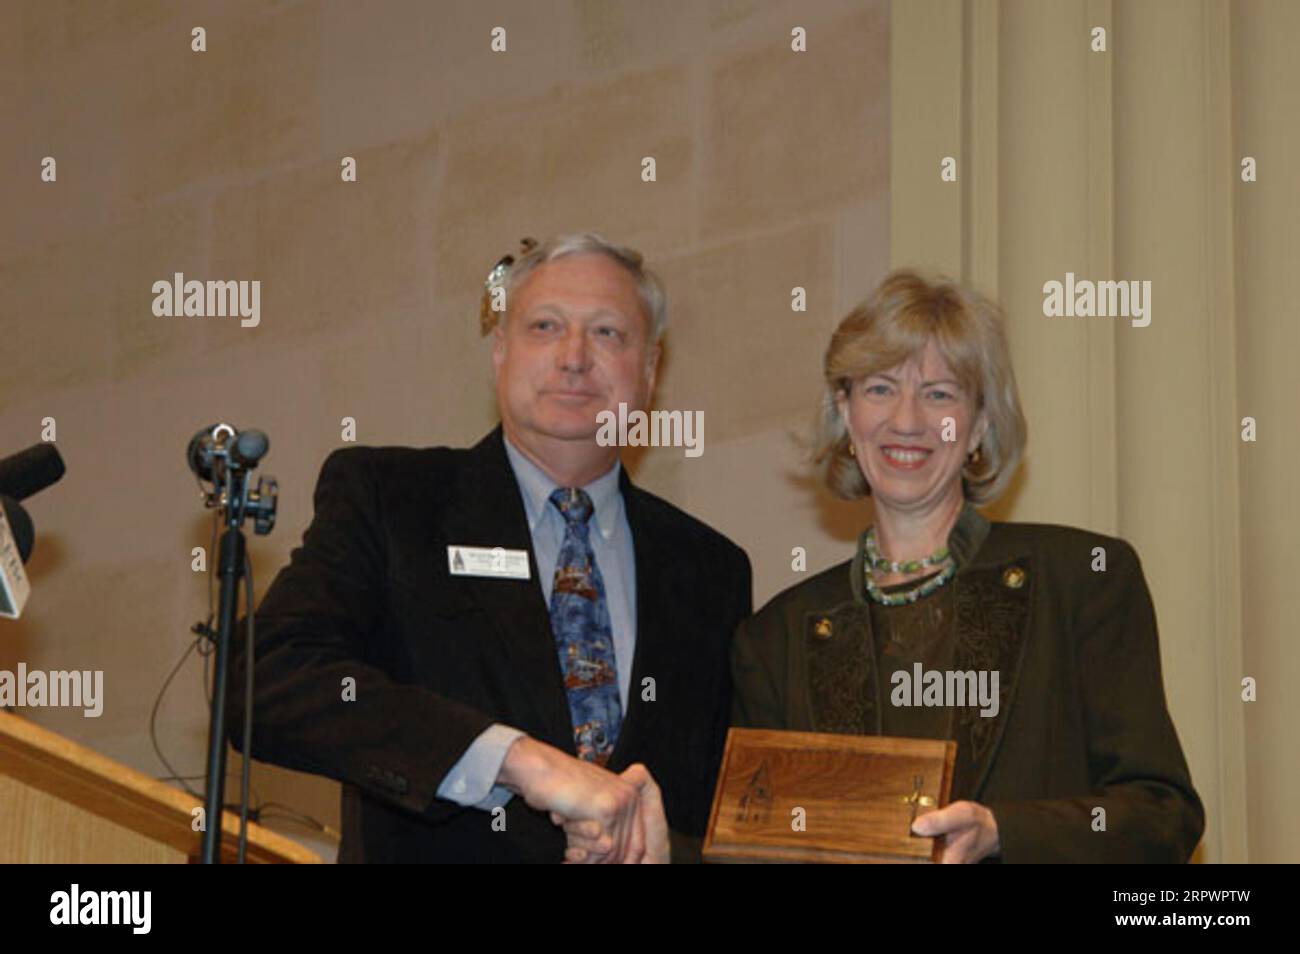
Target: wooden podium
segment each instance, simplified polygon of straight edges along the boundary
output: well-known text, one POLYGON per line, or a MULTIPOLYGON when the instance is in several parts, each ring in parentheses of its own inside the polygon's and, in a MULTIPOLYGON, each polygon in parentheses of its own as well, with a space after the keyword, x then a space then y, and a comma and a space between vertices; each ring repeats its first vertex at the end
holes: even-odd
MULTIPOLYGON (((192 830, 193 809, 202 807, 202 801, 14 714, 0 711, 0 856, 0 863, 184 863, 199 858, 202 833, 192 830)), ((321 863, 319 854, 249 821, 246 854, 248 863, 321 863)), ((222 861, 228 863, 236 861, 239 826, 238 814, 223 812, 222 861)))

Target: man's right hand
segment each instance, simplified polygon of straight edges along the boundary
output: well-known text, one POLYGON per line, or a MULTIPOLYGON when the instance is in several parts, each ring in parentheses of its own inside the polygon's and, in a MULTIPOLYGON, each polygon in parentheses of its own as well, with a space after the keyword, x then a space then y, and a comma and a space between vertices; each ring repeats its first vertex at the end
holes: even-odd
MULTIPOLYGON (((661 792, 648 769, 641 763, 630 765, 619 777, 636 785, 640 796, 638 811, 645 831, 646 847, 641 863, 654 864, 671 864, 670 835, 662 802, 661 792)), ((598 826, 592 821, 566 821, 552 812, 552 820, 557 824, 562 824, 568 837, 566 861, 572 862, 601 863, 608 861, 608 839, 604 838, 598 826)))
POLYGON ((640 790, 636 784, 590 762, 578 759, 556 748, 523 735, 510 746, 497 778, 497 783, 522 796, 529 806, 559 816, 564 822, 591 821, 599 824, 602 837, 609 839, 608 861, 615 863, 641 863, 646 852, 646 838, 642 813, 638 811, 640 790))

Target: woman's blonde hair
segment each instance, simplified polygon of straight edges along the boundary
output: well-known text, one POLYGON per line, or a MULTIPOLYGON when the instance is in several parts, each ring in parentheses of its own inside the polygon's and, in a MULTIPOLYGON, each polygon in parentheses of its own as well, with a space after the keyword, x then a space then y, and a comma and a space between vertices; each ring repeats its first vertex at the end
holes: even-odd
POLYGON ((988 426, 980 443, 978 461, 963 466, 962 481, 965 498, 978 506, 994 501, 1005 490, 1023 454, 1027 433, 1009 355, 1001 312, 995 304, 968 287, 946 278, 928 279, 915 271, 906 268, 889 273, 871 296, 843 319, 831 338, 824 361, 825 388, 812 455, 830 489, 843 498, 852 499, 870 495, 870 489, 850 449, 849 431, 837 408, 837 395, 849 394, 853 382, 919 358, 932 341, 973 403, 975 412, 985 411, 988 426))

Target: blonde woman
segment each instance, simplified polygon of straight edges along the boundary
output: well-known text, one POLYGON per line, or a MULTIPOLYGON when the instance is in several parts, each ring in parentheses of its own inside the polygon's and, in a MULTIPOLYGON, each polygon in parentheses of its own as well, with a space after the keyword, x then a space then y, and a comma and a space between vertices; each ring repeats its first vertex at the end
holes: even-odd
POLYGON ((916 834, 945 837, 944 862, 1185 862, 1204 831, 1204 814, 1165 704, 1153 607, 1137 554, 1124 540, 1059 525, 988 522, 976 508, 1000 496, 1023 454, 1026 431, 998 308, 959 284, 901 271, 888 276, 870 299, 842 320, 826 352, 824 403, 816 459, 830 488, 844 498, 872 497, 874 512, 852 559, 781 593, 738 629, 733 648, 735 726, 957 740, 958 750, 951 804, 917 819, 916 834), (940 687, 962 683, 975 698, 947 698, 940 687), (933 692, 924 698, 914 684, 919 676, 933 692), (976 673, 964 683, 946 674, 976 673))

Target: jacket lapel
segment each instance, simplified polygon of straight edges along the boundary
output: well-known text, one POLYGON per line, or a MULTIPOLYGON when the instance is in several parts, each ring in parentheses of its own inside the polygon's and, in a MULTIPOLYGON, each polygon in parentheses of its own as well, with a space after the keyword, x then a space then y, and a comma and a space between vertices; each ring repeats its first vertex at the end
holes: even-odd
MULTIPOLYGON (((881 730, 880 696, 869 606, 855 599, 825 611, 804 614, 802 637, 807 663, 809 714, 812 732, 879 735, 881 730)), ((788 713, 792 727, 801 723, 803 713, 788 713)))
POLYGON ((635 570, 636 608, 636 631, 627 706, 618 742, 610 760, 610 767, 617 770, 626 766, 628 748, 634 743, 633 734, 642 732, 650 715, 641 699, 641 681, 644 673, 654 673, 660 683, 675 663, 666 646, 665 634, 671 632, 667 610, 672 604, 671 574, 676 564, 669 542, 656 532, 646 508, 646 502, 640 490, 632 484, 624 467, 620 474, 620 487, 629 529, 632 535, 635 570))
POLYGON ((571 722, 547 606, 544 600, 538 567, 521 495, 505 450, 501 426, 468 452, 468 458, 459 472, 452 505, 445 510, 444 527, 448 543, 487 548, 497 547, 528 552, 529 580, 470 577, 457 578, 473 600, 485 610, 519 681, 527 687, 526 694, 547 734, 544 740, 572 754, 576 753, 571 722))
POLYGON ((997 715, 984 717, 978 705, 968 705, 955 712, 953 737, 958 743, 953 785, 954 798, 978 798, 1001 743, 1020 678, 1021 666, 1026 646, 1034 570, 1028 558, 1020 558, 997 565, 973 567, 956 577, 955 612, 958 631, 954 665, 958 671, 997 672, 999 676, 997 715))

